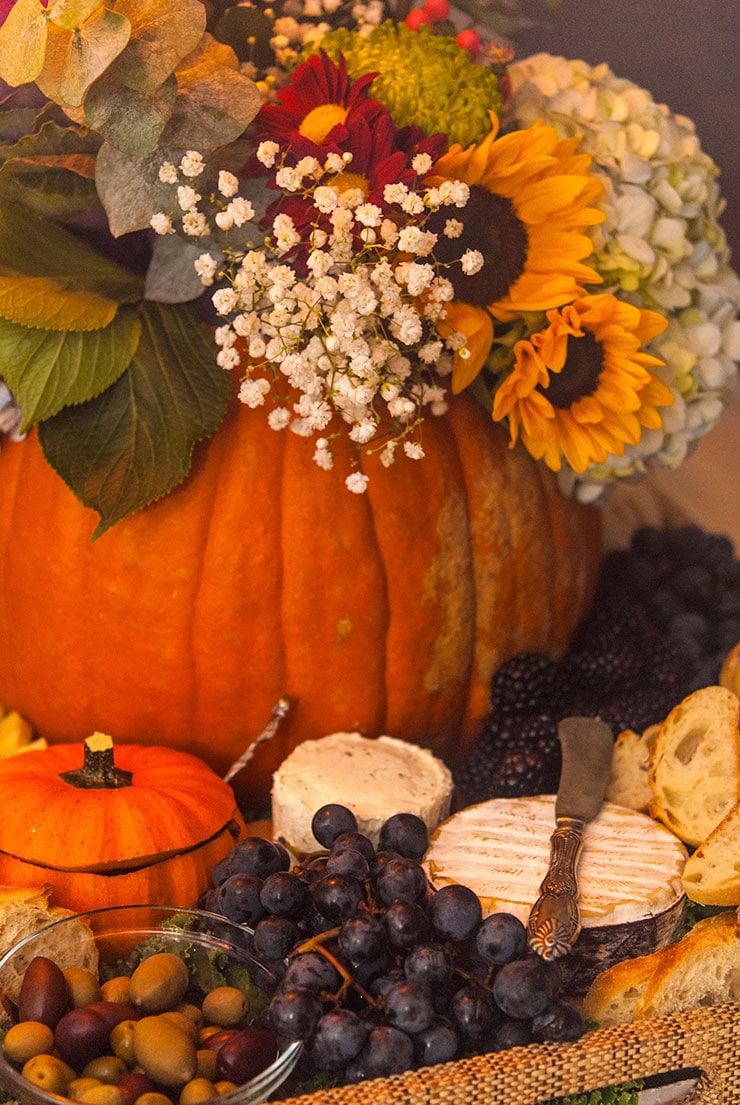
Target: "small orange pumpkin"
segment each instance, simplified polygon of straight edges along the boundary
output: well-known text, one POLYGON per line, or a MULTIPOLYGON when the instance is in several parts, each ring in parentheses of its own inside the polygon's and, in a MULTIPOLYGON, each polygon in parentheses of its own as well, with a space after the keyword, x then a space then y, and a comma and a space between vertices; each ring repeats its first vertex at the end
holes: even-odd
POLYGON ((370 478, 366 495, 352 495, 344 485, 345 465, 324 472, 312 461, 313 441, 271 429, 262 411, 235 404, 219 432, 199 449, 190 478, 172 494, 123 520, 91 544, 97 516, 80 504, 44 459, 35 434, 0 449, 0 702, 26 716, 36 733, 53 743, 100 728, 120 739, 184 748, 201 757, 221 776, 260 732, 279 696, 288 695, 295 704, 274 738, 263 745, 233 785, 244 810, 262 811, 268 799, 272 773, 298 742, 341 730, 383 732, 427 746, 453 766, 474 744, 490 704, 490 676, 503 661, 522 649, 560 655, 591 602, 600 560, 600 511, 561 496, 554 475, 521 448, 509 449, 507 436, 478 402, 464 394, 452 398, 448 415, 424 423, 424 460, 383 467, 376 453, 362 459, 370 478))
POLYGON ((3 795, 3 816, 0 822, 0 884, 20 886, 53 884, 55 904, 79 911, 134 902, 192 907, 211 882, 212 867, 228 854, 245 827, 230 787, 199 759, 187 753, 155 746, 116 745, 114 764, 112 740, 103 734, 95 734, 83 744, 67 743, 0 762, 0 790, 3 795))

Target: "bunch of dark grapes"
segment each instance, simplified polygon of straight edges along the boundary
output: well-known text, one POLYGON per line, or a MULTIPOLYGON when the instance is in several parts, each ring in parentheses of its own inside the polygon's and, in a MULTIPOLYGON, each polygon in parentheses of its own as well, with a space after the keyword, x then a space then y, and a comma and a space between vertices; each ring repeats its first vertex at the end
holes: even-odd
POLYGON ((556 791, 560 772, 559 720, 573 714, 600 717, 617 733, 629 728, 639 732, 662 719, 691 691, 718 681, 721 664, 730 648, 740 639, 740 564, 728 539, 691 525, 669 529, 646 527, 637 530, 628 549, 612 552, 604 558, 592 613, 583 624, 564 658, 557 664, 538 654, 521 653, 503 665, 492 679, 491 710, 472 755, 456 770, 455 781, 466 804, 494 797, 511 797, 556 791))
POLYGON ((425 823, 414 814, 395 814, 382 825, 377 846, 358 830, 355 816, 345 807, 333 803, 315 812, 312 828, 321 850, 291 869, 285 850, 266 840, 247 838, 214 870, 214 885, 199 904, 253 929, 253 950, 281 979, 261 1019, 282 1041, 305 1040, 301 1079, 327 1073, 338 1085, 388 1075, 473 1054, 532 1042, 573 1040, 584 1032, 580 1014, 560 996, 560 968, 529 953, 524 925, 510 913, 495 913, 483 919, 479 899, 470 888, 454 884, 432 892, 420 861, 429 843, 425 823))

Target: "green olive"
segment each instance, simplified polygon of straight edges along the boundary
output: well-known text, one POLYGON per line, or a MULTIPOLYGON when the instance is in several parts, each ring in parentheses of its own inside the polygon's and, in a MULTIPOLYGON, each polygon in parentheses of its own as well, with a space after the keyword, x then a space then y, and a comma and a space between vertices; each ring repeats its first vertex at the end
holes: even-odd
POLYGON ((172 1105, 171 1099, 166 1095, 157 1091, 150 1091, 142 1094, 135 1099, 134 1105, 172 1105))
POLYGON ((247 995, 240 989, 230 986, 220 986, 204 996, 202 1010, 206 1022, 218 1025, 222 1027, 234 1027, 241 1024, 248 1011, 249 1005, 247 995))
POLYGON ((167 1010, 159 1015, 168 1019, 180 1029, 197 1047, 199 1040, 199 1028, 192 1019, 182 1012, 174 1010, 167 1010))
POLYGON ((97 977, 90 971, 81 967, 71 967, 63 970, 63 974, 67 983, 68 999, 71 1007, 76 1008, 101 1000, 101 989, 97 977))
POLYGON ((170 1009, 182 1001, 189 984, 189 973, 184 961, 172 952, 161 952, 148 957, 139 964, 131 975, 130 984, 130 1000, 134 1007, 148 1013, 158 1013, 170 1009))
POLYGON ((130 977, 126 976, 116 976, 101 984, 100 988, 101 992, 101 996, 103 1000, 123 1004, 131 1004, 130 995, 130 977))
POLYGON ((199 1048, 196 1053, 197 1063, 197 1068, 196 1075, 201 1078, 205 1078, 211 1081, 216 1081, 218 1076, 217 1050, 209 1048, 199 1048))
POLYGON ((43 1054, 32 1057, 24 1065, 21 1072, 24 1077, 45 1091, 65 1096, 68 1085, 77 1077, 76 1073, 71 1067, 56 1056, 43 1054))
POLYGON ((85 1105, 127 1105, 126 1098, 120 1089, 116 1086, 112 1084, 104 1084, 87 1089, 78 1100, 85 1105))
POLYGON ((82 1076, 95 1078, 106 1084, 116 1084, 122 1076, 128 1072, 128 1067, 123 1058, 115 1055, 107 1054, 91 1059, 82 1070, 82 1076))
POLYGON ((135 1020, 128 1019, 118 1023, 111 1031, 109 1038, 112 1052, 130 1066, 135 1065, 134 1045, 133 1043, 135 1020))
POLYGON ((72 1080, 67 1087, 67 1096, 73 1101, 77 1102, 81 1100, 81 1095, 91 1088, 104 1084, 97 1078, 79 1077, 72 1080))
POLYGON ((173 1011, 183 1013, 192 1020, 196 1024, 199 1029, 204 1025, 204 1019, 201 1008, 192 1002, 184 1001, 174 1007, 173 1011))
POLYGON ((214 1085, 218 1096, 229 1093, 238 1088, 236 1083, 228 1080, 219 1080, 214 1085))
POLYGON ((185 1084, 182 1089, 179 1096, 179 1105, 197 1105, 201 1102, 207 1101, 216 1096, 216 1091, 213 1082, 207 1079, 196 1077, 185 1084))
POLYGON ((54 1050, 54 1034, 49 1026, 37 1021, 23 1021, 11 1027, 6 1034, 4 1042, 4 1054, 8 1060, 19 1065, 23 1064, 36 1055, 49 1054, 54 1050))
POLYGON ((162 1016, 147 1016, 136 1022, 134 1030, 134 1051, 137 1063, 152 1080, 166 1087, 182 1086, 195 1076, 197 1066, 196 1047, 194 1043, 172 1020, 162 1016))

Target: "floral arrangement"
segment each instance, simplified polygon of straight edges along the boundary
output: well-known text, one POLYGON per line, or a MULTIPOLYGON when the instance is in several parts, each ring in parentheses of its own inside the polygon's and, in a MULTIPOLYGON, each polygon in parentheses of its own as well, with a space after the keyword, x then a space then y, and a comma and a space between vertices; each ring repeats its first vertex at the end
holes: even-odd
POLYGON ((425 419, 443 416, 455 393, 471 389, 509 436, 559 475, 564 488, 592 501, 617 480, 682 462, 697 438, 716 421, 730 393, 740 358, 740 291, 721 228, 717 168, 702 150, 692 125, 607 69, 542 55, 514 62, 509 42, 438 0, 412 10, 375 1, 287 0, 276 6, 173 0, 154 11, 147 1, 17 0, 0 10, 0 77, 7 85, 0 118, 0 429, 17 436, 37 424, 44 454, 82 501, 98 510, 101 530, 166 493, 186 477, 194 444, 217 431, 234 387, 248 407, 262 407, 273 430, 311 437, 318 466, 343 464, 349 491, 364 492, 363 454, 378 451, 384 465, 423 460, 425 419))

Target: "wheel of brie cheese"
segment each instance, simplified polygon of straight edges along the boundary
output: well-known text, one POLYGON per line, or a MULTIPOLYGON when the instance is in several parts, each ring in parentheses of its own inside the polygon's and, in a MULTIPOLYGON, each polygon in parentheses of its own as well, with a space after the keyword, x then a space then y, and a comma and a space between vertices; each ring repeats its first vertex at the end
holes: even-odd
POLYGON ((422 818, 431 832, 449 812, 453 786, 452 774, 443 762, 425 748, 385 735, 370 739, 357 732, 343 732, 304 742, 295 748, 273 775, 272 796, 272 828, 274 837, 299 856, 319 849, 311 829, 313 814, 325 803, 339 803, 349 807, 357 817, 359 830, 377 844, 380 828, 387 818, 398 812, 414 813, 422 818))
MULTIPOLYGON (((582 988, 598 972, 617 959, 646 954, 670 942, 680 922, 685 899, 680 877, 688 855, 683 844, 674 834, 645 814, 606 802, 598 817, 586 826, 577 875, 582 930, 574 949, 567 958, 568 972, 582 988)), ((554 795, 522 798, 494 799, 464 809, 442 822, 433 834, 423 864, 435 889, 454 882, 469 886, 480 898, 484 915, 500 911, 513 913, 526 924, 548 866, 551 835, 555 827, 554 795)))

